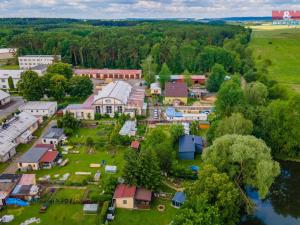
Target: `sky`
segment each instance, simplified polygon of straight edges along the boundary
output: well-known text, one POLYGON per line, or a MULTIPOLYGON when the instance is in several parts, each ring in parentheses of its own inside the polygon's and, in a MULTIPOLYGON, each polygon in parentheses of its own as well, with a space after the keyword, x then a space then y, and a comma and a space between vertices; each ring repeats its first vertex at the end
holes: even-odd
POLYGON ((300 0, 0 0, 0 17, 42 17, 96 19, 113 19, 136 18, 212 18, 244 16, 271 16, 271 10, 300 10, 300 0))

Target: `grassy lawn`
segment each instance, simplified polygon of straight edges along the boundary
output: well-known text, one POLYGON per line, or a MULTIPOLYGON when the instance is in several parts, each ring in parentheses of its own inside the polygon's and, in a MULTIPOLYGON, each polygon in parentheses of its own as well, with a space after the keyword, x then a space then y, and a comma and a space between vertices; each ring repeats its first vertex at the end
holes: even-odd
POLYGON ((76 199, 81 200, 83 197, 86 190, 84 189, 72 189, 62 188, 64 189, 60 189, 54 194, 53 199, 76 199))
POLYGON ((70 146, 73 146, 72 150, 68 151, 78 151, 78 153, 69 153, 63 156, 64 159, 69 159, 69 162, 63 167, 57 166, 49 170, 44 170, 34 171, 37 175, 37 177, 41 177, 46 175, 50 175, 52 180, 57 180, 61 178, 63 174, 69 173, 70 175, 65 184, 80 183, 89 178, 95 174, 99 169, 101 172, 101 179, 110 176, 110 174, 105 174, 105 167, 97 168, 91 168, 89 164, 101 164, 102 160, 106 160, 106 165, 113 165, 117 166, 117 176, 121 175, 124 162, 123 156, 128 147, 117 146, 117 147, 107 145, 108 136, 114 125, 99 125, 98 127, 92 128, 81 128, 77 130, 73 136, 69 138, 70 146), (86 139, 88 137, 92 137, 94 141, 95 145, 94 147, 89 147, 85 145, 86 139), (91 172, 91 175, 76 175, 75 172, 91 172))
POLYGON ((269 68, 269 77, 295 90, 300 91, 300 29, 294 29, 290 28, 282 29, 270 28, 270 26, 266 26, 266 29, 261 29, 263 28, 263 26, 252 27, 253 31, 252 39, 250 43, 250 47, 254 50, 254 56, 259 66, 265 59, 271 59, 271 64, 269 68))
POLYGON ((17 65, 2 65, 0 68, 0 69, 9 70, 18 70, 19 68, 19 66, 17 65))
POLYGON ((170 200, 162 200, 160 199, 153 202, 151 210, 135 210, 117 209, 116 214, 115 220, 110 224, 115 225, 165 225, 170 224, 170 223, 176 214, 177 211, 178 210, 170 206, 170 200), (157 207, 160 203, 161 204, 165 205, 166 209, 165 211, 161 212, 157 211, 157 207))
POLYGON ((55 204, 50 205, 46 213, 38 213, 41 206, 40 204, 36 204, 29 207, 9 207, 1 211, 0 210, 0 215, 14 215, 15 219, 8 225, 18 225, 28 219, 34 217, 40 218, 41 222, 40 224, 45 225, 65 225, 69 224, 76 225, 88 224, 90 225, 99 224, 99 219, 97 215, 85 215, 83 212, 83 205, 59 204, 55 204))

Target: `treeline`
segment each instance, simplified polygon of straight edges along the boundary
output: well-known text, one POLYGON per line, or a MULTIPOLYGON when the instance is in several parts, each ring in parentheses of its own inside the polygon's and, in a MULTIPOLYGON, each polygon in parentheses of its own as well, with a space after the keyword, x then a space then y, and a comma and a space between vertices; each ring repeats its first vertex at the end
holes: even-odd
MULTIPOLYGON (((210 76, 208 84, 214 88, 219 84, 218 97, 216 103, 216 117, 212 119, 212 126, 209 130, 207 136, 209 142, 213 143, 215 139, 227 134, 252 135, 264 141, 271 149, 273 156, 281 158, 300 156, 300 141, 299 137, 300 131, 300 109, 299 105, 300 101, 300 94, 287 91, 287 88, 277 83, 276 81, 268 79, 268 67, 270 64, 269 60, 266 60, 261 66, 254 65, 247 70, 243 76, 237 75, 233 76, 228 80, 224 82, 225 71, 219 66, 215 66, 213 72, 210 76), (220 82, 220 77, 224 80, 220 82)), ((251 58, 252 56, 251 51, 248 51, 251 58)))
MULTIPOLYGON (((142 60, 151 54, 155 62, 158 66, 156 70, 160 71, 163 63, 167 64, 173 73, 180 73, 186 70, 192 73, 200 73, 209 71, 212 64, 216 61, 224 64, 228 71, 233 72, 240 69, 240 57, 231 51, 223 48, 224 42, 240 34, 244 34, 247 40, 250 36, 250 32, 244 28, 239 26, 225 25, 215 25, 170 21, 157 21, 153 22, 135 21, 136 26, 128 25, 120 27, 95 26, 89 25, 92 21, 72 24, 59 28, 54 28, 43 31, 38 25, 20 28, 6 28, 1 31, 4 38, 0 43, 1 45, 19 47, 19 55, 30 54, 61 54, 64 62, 80 67, 111 68, 140 68, 142 60), (213 59, 207 64, 207 55, 213 59)), ((130 24, 134 22, 129 21, 130 24)))

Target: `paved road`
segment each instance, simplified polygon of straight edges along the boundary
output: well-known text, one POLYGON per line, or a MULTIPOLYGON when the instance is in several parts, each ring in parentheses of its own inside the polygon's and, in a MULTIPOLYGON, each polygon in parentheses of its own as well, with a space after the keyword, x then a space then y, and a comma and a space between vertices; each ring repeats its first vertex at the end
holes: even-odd
MULTIPOLYGON (((18 168, 17 167, 17 163, 23 154, 25 154, 25 152, 23 153, 18 153, 9 161, 8 162, 9 165, 7 167, 4 171, 3 173, 13 174, 17 172, 18 168)), ((48 125, 44 128, 42 133, 40 137, 37 139, 32 141, 34 142, 32 146, 37 145, 35 144, 41 143, 41 139, 42 137, 49 128, 57 124, 55 120, 51 120, 48 125)))
POLYGON ((13 113, 17 111, 19 106, 20 106, 25 103, 24 102, 23 98, 19 96, 12 96, 11 98, 11 102, 9 104, 0 107, 0 119, 6 118, 8 116, 13 113))

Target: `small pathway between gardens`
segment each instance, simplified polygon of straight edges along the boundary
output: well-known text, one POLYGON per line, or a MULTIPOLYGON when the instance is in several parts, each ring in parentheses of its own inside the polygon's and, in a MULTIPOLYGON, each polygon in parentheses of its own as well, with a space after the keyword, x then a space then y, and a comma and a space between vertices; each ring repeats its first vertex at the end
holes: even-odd
MULTIPOLYGON (((4 173, 11 174, 15 174, 17 171, 18 170, 17 163, 23 154, 25 154, 25 152, 23 153, 17 153, 13 158, 11 161, 8 161, 8 165, 6 169, 2 172, 4 173)), ((43 131, 39 138, 35 140, 32 146, 37 145, 35 144, 41 143, 41 138, 50 127, 56 125, 56 121, 55 120, 51 120, 46 127, 44 127, 43 131)))
POLYGON ((88 188, 85 186, 72 186, 58 185, 51 185, 49 186, 48 187, 48 188, 61 189, 72 189, 81 190, 85 190, 88 188))
POLYGON ((184 188, 178 188, 172 185, 168 182, 167 181, 163 181, 163 185, 164 184, 170 188, 178 192, 183 192, 184 190, 184 188))

